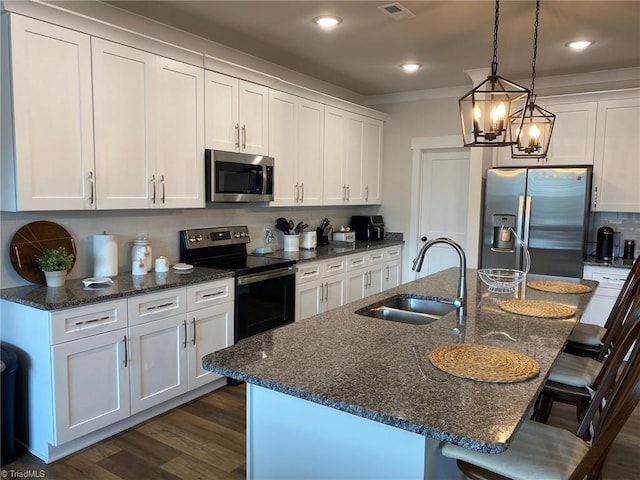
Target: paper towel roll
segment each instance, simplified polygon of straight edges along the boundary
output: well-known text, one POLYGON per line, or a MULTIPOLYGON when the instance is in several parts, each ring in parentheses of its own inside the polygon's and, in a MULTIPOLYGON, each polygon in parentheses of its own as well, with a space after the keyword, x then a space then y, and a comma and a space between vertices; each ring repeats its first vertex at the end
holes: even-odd
POLYGON ((117 239, 115 235, 102 234, 93 236, 94 271, 94 277, 105 277, 116 276, 118 273, 117 239))

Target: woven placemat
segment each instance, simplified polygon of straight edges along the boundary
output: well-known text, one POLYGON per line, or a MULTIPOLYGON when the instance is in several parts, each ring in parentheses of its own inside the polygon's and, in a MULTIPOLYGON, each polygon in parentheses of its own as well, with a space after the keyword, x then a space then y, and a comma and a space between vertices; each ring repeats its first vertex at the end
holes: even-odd
POLYGON ((591 287, 577 283, 566 282, 562 281, 532 281, 527 283, 527 286, 534 289, 547 292, 556 293, 575 294, 588 293, 592 291, 591 287))
POLYGON ((521 300, 516 299, 499 302, 500 309, 508 312, 527 316, 545 318, 566 318, 575 315, 575 308, 554 302, 539 300, 521 300))
POLYGON ((449 344, 437 348, 428 355, 430 362, 437 368, 445 372, 458 377, 484 382, 503 383, 511 383, 523 381, 538 375, 540 371, 538 362, 526 355, 499 347, 471 344, 449 344))

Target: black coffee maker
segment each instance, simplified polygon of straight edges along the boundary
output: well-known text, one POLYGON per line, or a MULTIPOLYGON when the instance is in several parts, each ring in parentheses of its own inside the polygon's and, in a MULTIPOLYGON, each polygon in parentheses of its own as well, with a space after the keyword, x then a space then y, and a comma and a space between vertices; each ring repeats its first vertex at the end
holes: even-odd
POLYGON ((613 260, 614 232, 614 231, 611 227, 603 226, 598 229, 597 235, 596 258, 600 260, 607 261, 613 260))

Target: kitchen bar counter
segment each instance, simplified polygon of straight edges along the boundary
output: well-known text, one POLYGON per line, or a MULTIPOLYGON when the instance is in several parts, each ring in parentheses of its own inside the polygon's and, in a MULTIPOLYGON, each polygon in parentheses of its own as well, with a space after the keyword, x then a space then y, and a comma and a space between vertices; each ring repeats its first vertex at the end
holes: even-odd
POLYGON ((628 259, 624 259, 620 257, 616 257, 614 260, 610 261, 599 260, 594 257, 587 257, 583 263, 585 265, 598 266, 607 267, 622 268, 629 269, 632 267, 634 260, 628 259))
POLYGON ((50 288, 40 285, 33 285, 14 287, 0 290, 0 298, 5 300, 43 310, 52 311, 132 296, 159 290, 190 285, 227 277, 233 276, 233 271, 222 269, 203 268, 196 267, 187 271, 177 271, 171 268, 168 273, 158 273, 152 272, 145 275, 131 275, 131 273, 122 273, 112 278, 114 284, 104 287, 85 287, 81 279, 68 279, 63 287, 50 288))
MULTIPOLYGON (((443 440, 482 452, 497 453, 505 450, 512 435, 532 405, 553 362, 562 350, 568 336, 593 294, 569 295, 546 293, 522 287, 519 295, 531 299, 545 299, 576 307, 577 315, 568 319, 540 319, 506 313, 499 309, 497 300, 513 298, 514 294, 490 294, 473 269, 467 272, 468 304, 466 322, 457 334, 455 311, 428 325, 413 325, 375 319, 355 314, 356 310, 397 294, 424 294, 451 298, 457 290, 458 274, 455 268, 426 277, 299 322, 243 340, 233 346, 204 357, 203 365, 207 369, 248 383, 248 422, 259 406, 253 399, 280 394, 282 402, 300 399, 320 410, 346 412, 345 418, 360 417, 420 436, 443 440), (485 383, 453 377, 433 367, 427 357, 428 353, 440 345, 458 342, 483 344, 502 347, 527 354, 539 361, 541 374, 531 380, 510 384, 485 383)), ((315 411, 300 417, 302 437, 294 441, 315 443, 316 432, 323 427, 320 413, 315 411)), ((294 406, 287 406, 286 411, 270 422, 271 435, 275 438, 274 425, 284 422, 294 406)), ((597 281, 579 280, 595 289, 597 281)), ((253 441, 250 448, 260 450, 260 444, 253 441)), ((542 276, 529 275, 529 279, 550 279, 542 276)), ((335 438, 316 448, 327 448, 335 438)))

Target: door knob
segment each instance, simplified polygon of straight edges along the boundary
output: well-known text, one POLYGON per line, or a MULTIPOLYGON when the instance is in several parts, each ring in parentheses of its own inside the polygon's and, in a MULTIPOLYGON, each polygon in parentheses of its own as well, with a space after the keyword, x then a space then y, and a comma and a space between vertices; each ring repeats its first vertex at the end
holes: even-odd
POLYGON ((422 242, 426 242, 427 241, 427 237, 426 236, 422 236, 421 239, 422 242))

